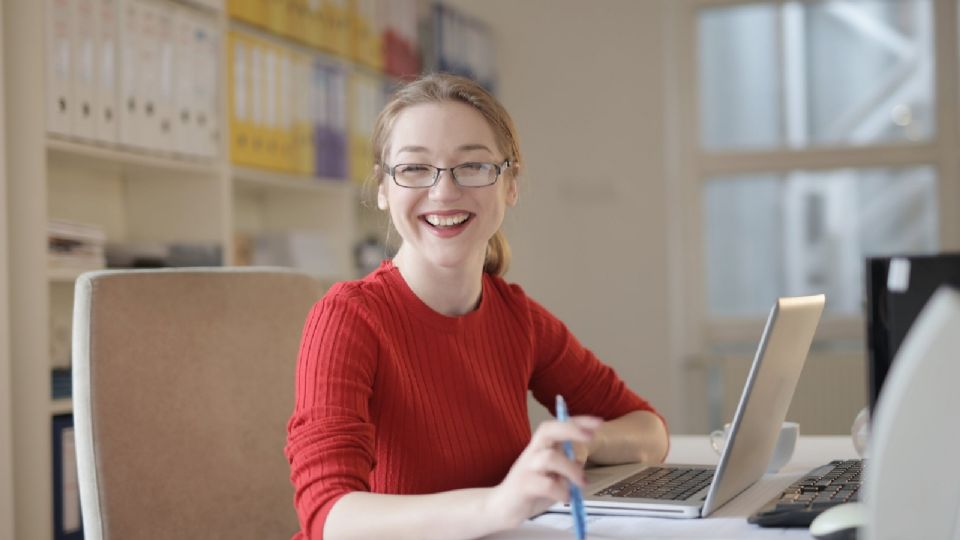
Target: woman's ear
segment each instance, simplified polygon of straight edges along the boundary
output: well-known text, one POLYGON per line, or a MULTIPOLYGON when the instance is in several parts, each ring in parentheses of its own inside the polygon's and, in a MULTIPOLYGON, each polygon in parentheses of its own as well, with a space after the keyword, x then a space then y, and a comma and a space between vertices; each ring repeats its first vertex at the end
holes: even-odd
POLYGON ((507 181, 506 204, 511 207, 515 206, 517 204, 519 197, 518 182, 516 174, 512 174, 507 181))
POLYGON ((374 165, 374 176, 377 180, 378 185, 377 192, 377 207, 381 210, 388 210, 388 200, 386 194, 386 183, 382 180, 383 170, 380 165, 374 165))

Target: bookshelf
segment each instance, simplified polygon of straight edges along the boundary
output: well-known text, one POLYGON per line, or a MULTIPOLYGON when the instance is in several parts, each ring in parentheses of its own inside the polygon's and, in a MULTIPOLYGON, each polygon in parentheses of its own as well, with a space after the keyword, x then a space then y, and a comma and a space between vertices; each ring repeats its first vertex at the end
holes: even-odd
POLYGON ((82 268, 48 268, 47 223, 52 219, 94 224, 103 230, 108 243, 187 244, 219 248, 219 264, 243 263, 242 238, 291 234, 321 248, 330 261, 319 267, 320 277, 327 281, 355 278, 353 247, 360 236, 359 186, 348 178, 323 178, 304 172, 283 172, 233 164, 229 147, 229 115, 227 93, 227 35, 234 30, 251 33, 301 54, 324 54, 349 76, 355 71, 366 77, 384 77, 377 70, 231 19, 227 11, 227 1, 145 0, 149 5, 169 6, 208 22, 219 44, 214 101, 217 132, 215 157, 188 155, 181 149, 152 149, 130 144, 99 142, 53 131, 46 125, 51 89, 51 70, 37 67, 47 65, 47 6, 55 0, 5 0, 2 5, 2 87, 6 113, 0 132, 7 168, 0 172, 0 198, 7 219, 0 224, 0 258, 0 301, 9 290, 9 300, 0 306, 0 370, 9 366, 10 381, 0 377, 0 473, 13 481, 0 483, 0 538, 53 539, 51 417, 73 411, 70 398, 51 399, 51 369, 68 365, 73 285, 82 268))
MULTIPOLYGON (((69 366, 73 285, 83 268, 50 266, 47 245, 50 220, 96 225, 107 245, 186 246, 199 249, 215 264, 262 263, 250 257, 251 247, 272 238, 312 255, 288 260, 328 282, 357 277, 354 252, 358 241, 386 236, 387 219, 362 203, 366 195, 359 183, 370 169, 369 133, 386 91, 419 67, 417 36, 422 14, 436 25, 447 11, 424 14, 421 0, 257 0, 4 0, 0 17, 4 114, 0 136, 6 167, 0 176, 6 219, 0 225, 0 289, 0 351, 0 368, 11 373, 10 381, 0 378, 0 474, 13 482, 0 484, 0 538, 53 538, 52 417, 73 411, 70 398, 51 398, 51 370, 69 366), (266 107, 271 123, 257 125, 251 132, 281 154, 238 158, 235 136, 245 127, 237 123, 234 50, 230 45, 237 35, 260 45, 255 55, 294 66, 294 77, 265 93, 286 98, 266 107), (102 28, 77 22, 112 11, 116 18, 115 53, 111 83, 91 94, 90 81, 103 73, 80 62, 68 78, 57 67, 62 54, 102 53, 102 28), (343 95, 325 98, 329 115, 322 121, 301 116, 312 107, 320 107, 298 81, 337 80, 343 95), (163 66, 162 75, 146 73, 134 84, 123 66, 163 66), (107 125, 100 101, 113 103, 119 123, 107 125), (60 29, 68 27, 77 34, 65 49, 60 29), (324 154, 326 148, 337 148, 339 161, 324 154), (322 126, 339 137, 321 139, 322 126), (337 29, 318 37, 333 20, 337 29), (80 71, 89 76, 84 83, 75 82, 80 71), (241 7, 262 10, 239 15, 241 7), (137 17, 153 21, 135 27, 137 17), (163 79, 172 72, 181 79, 163 79)), ((485 72, 439 50, 437 67, 466 68, 465 74, 485 72)), ((466 49, 448 38, 442 43, 460 52, 466 49)), ((245 97, 251 100, 265 91, 262 86, 245 97)))

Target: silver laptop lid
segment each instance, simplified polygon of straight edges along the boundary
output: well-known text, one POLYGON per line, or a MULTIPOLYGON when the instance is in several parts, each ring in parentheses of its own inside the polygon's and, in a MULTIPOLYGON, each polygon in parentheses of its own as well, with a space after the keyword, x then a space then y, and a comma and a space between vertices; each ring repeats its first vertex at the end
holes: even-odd
POLYGON ((822 295, 780 298, 771 310, 765 328, 733 419, 725 450, 721 456, 715 478, 707 495, 701 515, 706 516, 749 487, 762 476, 772 455, 781 425, 785 418, 824 306, 826 296, 822 295))

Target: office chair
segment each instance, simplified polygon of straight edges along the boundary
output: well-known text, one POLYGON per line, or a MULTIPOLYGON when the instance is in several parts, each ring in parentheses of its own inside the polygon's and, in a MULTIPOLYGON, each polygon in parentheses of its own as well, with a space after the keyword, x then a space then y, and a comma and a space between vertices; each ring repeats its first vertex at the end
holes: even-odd
POLYGON ((84 535, 87 540, 172 538, 287 539, 298 529, 288 468, 283 452, 286 423, 293 408, 294 372, 303 323, 311 305, 322 295, 322 286, 311 277, 280 269, 210 269, 183 269, 99 271, 83 274, 76 283, 73 336, 73 397, 77 462, 84 535))

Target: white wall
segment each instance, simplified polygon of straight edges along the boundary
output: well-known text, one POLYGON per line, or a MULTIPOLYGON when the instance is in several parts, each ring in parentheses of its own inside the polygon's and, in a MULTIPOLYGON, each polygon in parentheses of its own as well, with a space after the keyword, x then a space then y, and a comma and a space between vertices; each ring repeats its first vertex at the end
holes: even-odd
POLYGON ((653 402, 670 420, 675 408, 668 334, 667 199, 665 176, 663 53, 661 29, 664 19, 660 2, 628 0, 585 2, 581 0, 486 0, 482 2, 459 0, 447 2, 492 24, 497 40, 498 94, 518 125, 525 165, 520 203, 507 217, 507 234, 514 252, 514 263, 508 277, 564 320, 584 344, 617 369, 631 387, 653 402))

